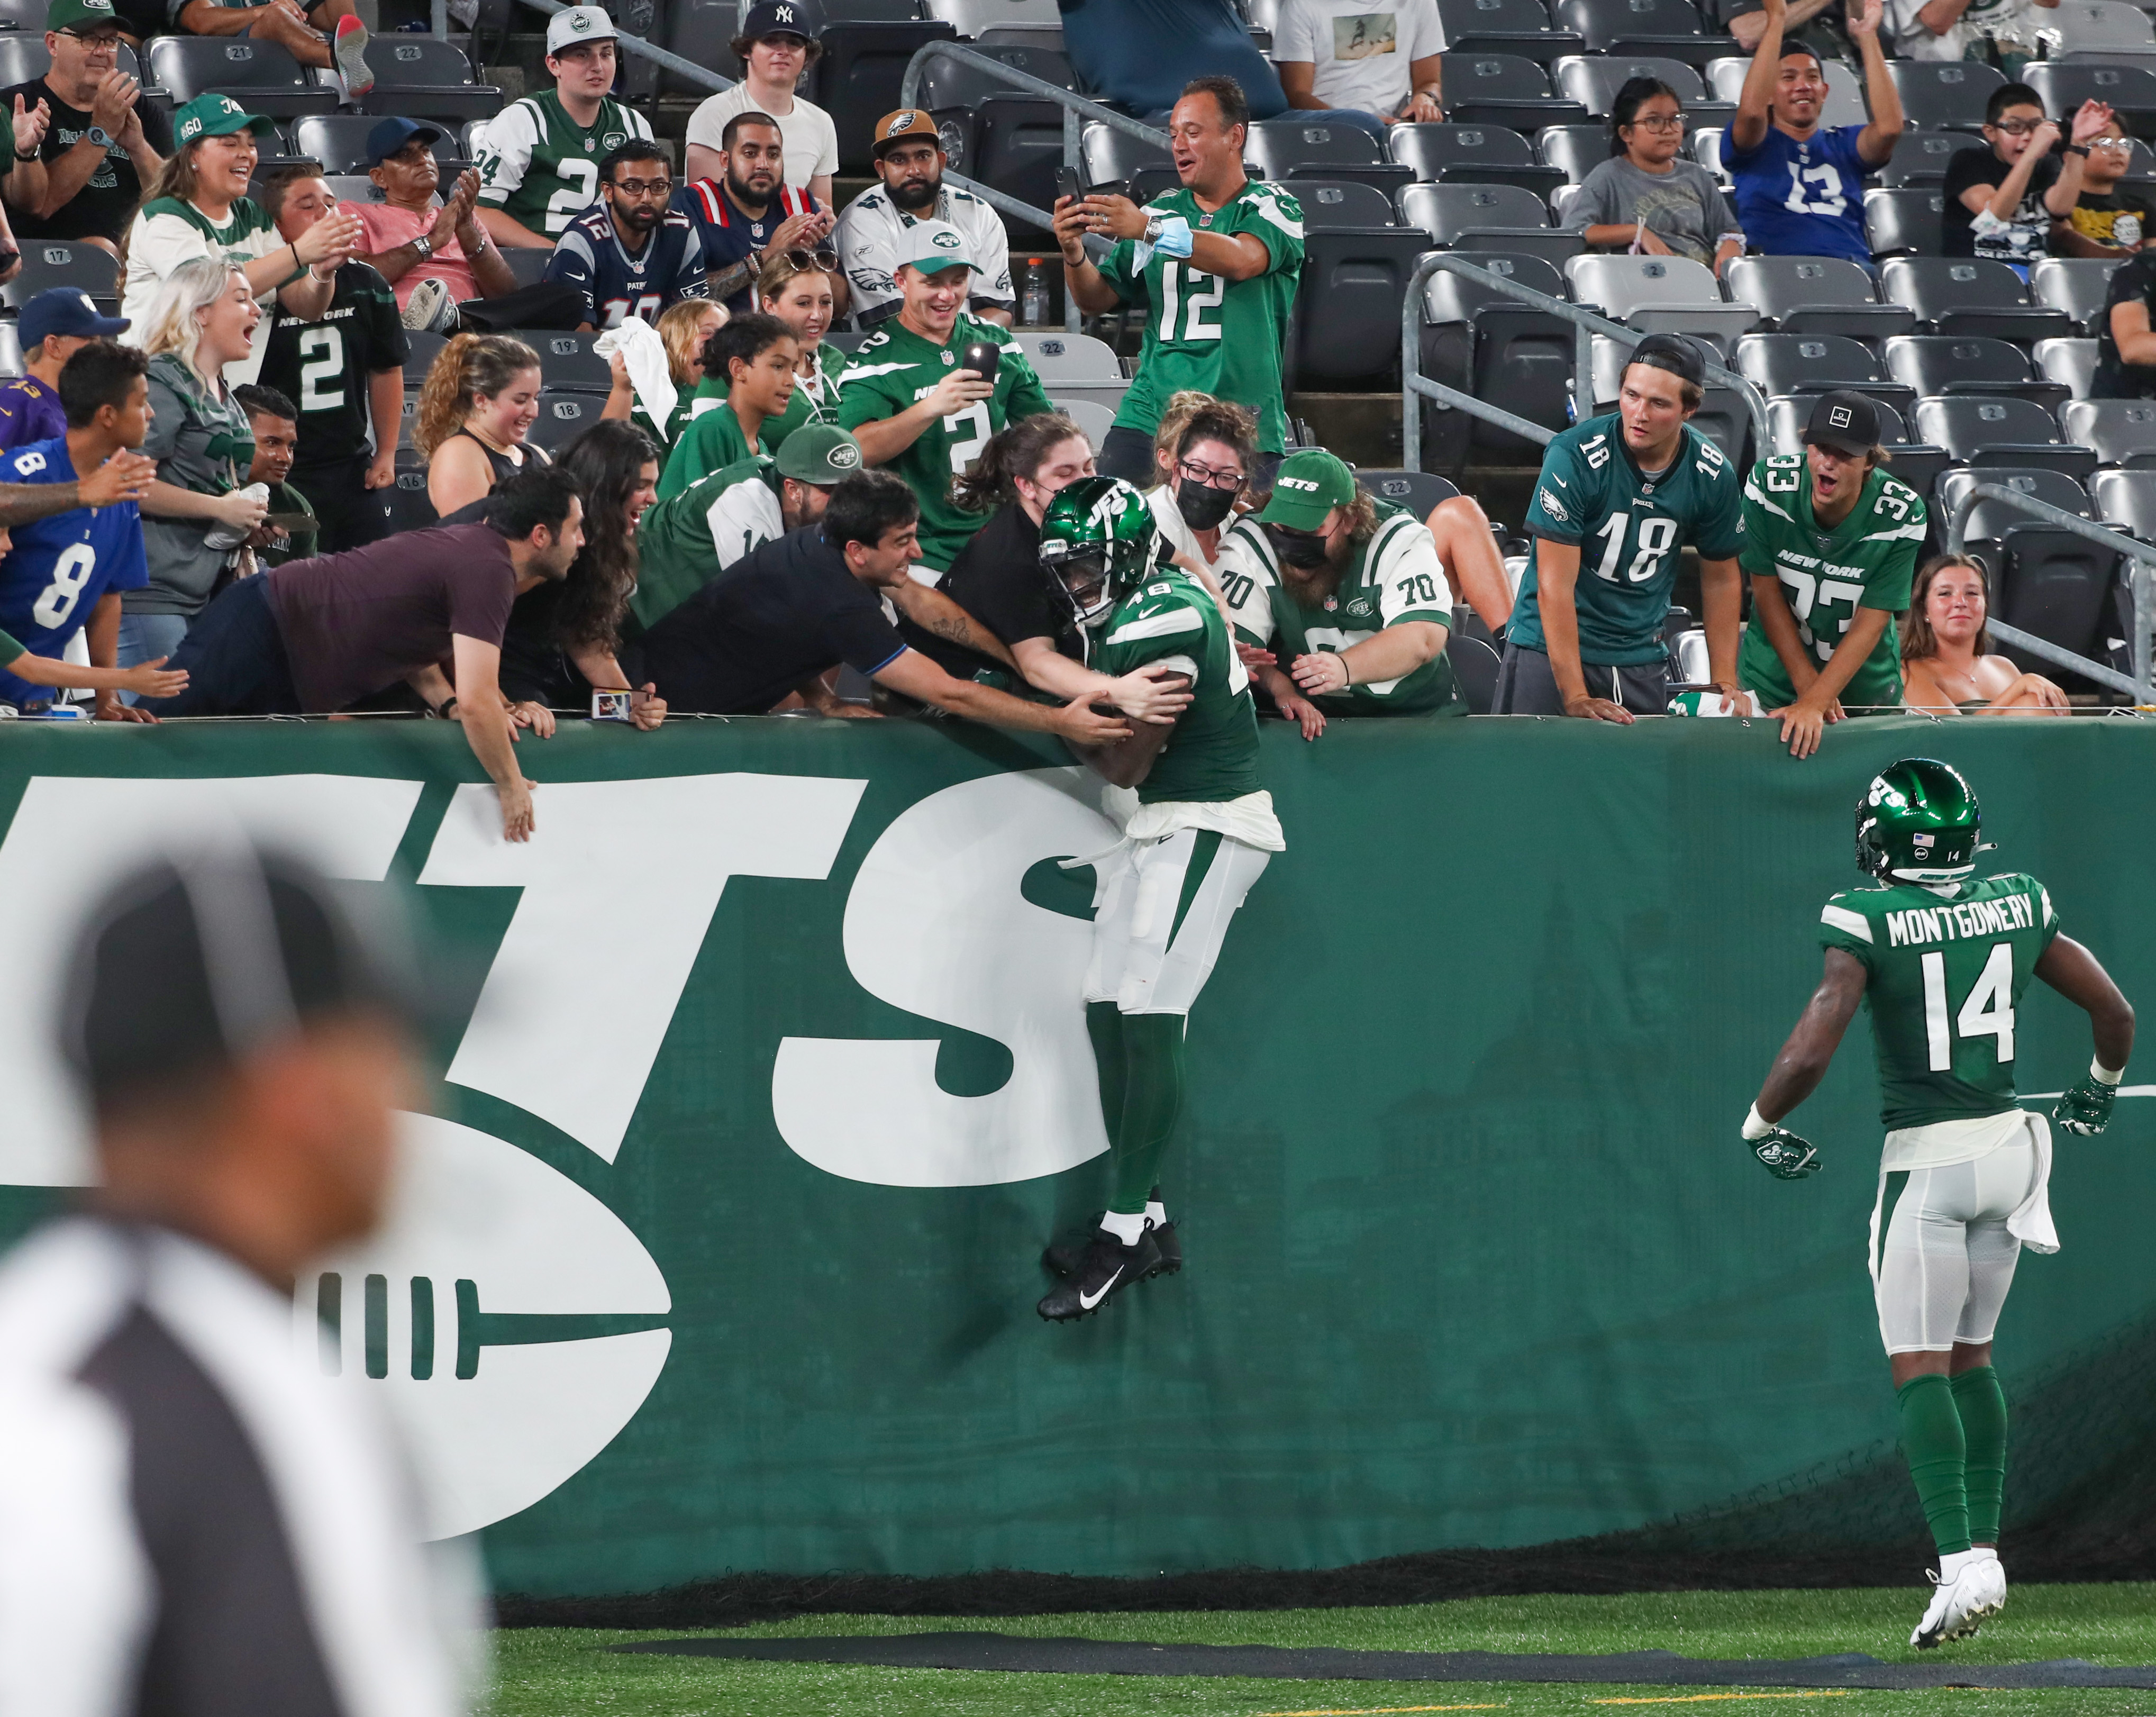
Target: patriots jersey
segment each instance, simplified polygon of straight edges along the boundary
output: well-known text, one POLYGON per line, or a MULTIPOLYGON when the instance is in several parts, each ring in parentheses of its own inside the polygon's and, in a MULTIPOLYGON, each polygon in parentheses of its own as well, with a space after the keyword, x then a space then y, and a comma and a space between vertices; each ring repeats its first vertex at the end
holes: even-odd
MULTIPOLYGON (((148 581, 143 535, 136 503, 130 501, 101 508, 79 508, 11 527, 12 547, 0 561, 0 628, 38 655, 59 659, 105 594, 144 588, 148 581)), ((39 484, 73 482, 76 477, 64 437, 28 445, 0 456, 0 482, 39 484)), ((0 699, 17 706, 50 701, 54 692, 0 671, 0 699)))
MULTIPOLYGON (((674 193, 670 211, 690 220, 701 244, 705 267, 715 275, 761 253, 782 224, 794 215, 819 212, 821 206, 806 190, 783 185, 773 194, 761 216, 752 218, 733 203, 721 181, 706 178, 681 186, 674 193)), ((739 314, 755 307, 752 285, 745 283, 724 300, 729 311, 739 314)))
POLYGON ((686 217, 670 210, 649 234, 640 254, 632 254, 624 245, 603 200, 571 220, 547 265, 544 280, 572 287, 583 296, 582 321, 599 330, 615 328, 630 316, 652 323, 665 309, 684 299, 708 297, 706 263, 697 234, 686 217))

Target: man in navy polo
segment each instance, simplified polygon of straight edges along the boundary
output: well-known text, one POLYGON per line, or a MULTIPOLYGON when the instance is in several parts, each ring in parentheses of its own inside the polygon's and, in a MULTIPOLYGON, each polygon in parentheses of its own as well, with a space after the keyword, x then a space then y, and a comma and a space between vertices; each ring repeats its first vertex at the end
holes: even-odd
POLYGON ((0 452, 64 435, 68 426, 58 392, 59 376, 69 357, 91 340, 115 336, 130 327, 127 319, 100 316, 90 296, 78 288, 58 287, 41 292, 23 306, 17 321, 25 373, 0 387, 0 452))

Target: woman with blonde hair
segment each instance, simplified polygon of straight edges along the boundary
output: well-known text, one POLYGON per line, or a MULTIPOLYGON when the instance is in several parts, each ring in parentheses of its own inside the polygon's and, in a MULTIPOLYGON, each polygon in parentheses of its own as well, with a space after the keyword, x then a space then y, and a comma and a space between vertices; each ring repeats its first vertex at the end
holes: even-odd
POLYGON ((701 377, 700 357, 706 340, 726 323, 730 315, 725 305, 711 299, 684 299, 662 311, 654 326, 667 354, 670 378, 676 391, 676 401, 665 426, 655 424, 636 398, 626 362, 619 351, 610 359, 611 388, 601 419, 631 422, 654 441, 663 459, 690 419, 693 393, 701 377))
POLYGON ((551 462, 544 450, 527 440, 542 383, 539 356, 525 342, 507 336, 459 334, 449 342, 430 367, 418 403, 413 442, 429 463, 429 495, 439 517, 445 517, 487 495, 506 477, 551 462))
POLYGON ((228 367, 245 357, 262 315, 244 270, 222 260, 196 258, 175 265, 136 327, 149 362, 146 386, 152 420, 141 452, 157 461, 157 473, 140 506, 149 583, 124 594, 117 661, 123 668, 172 654, 228 570, 254 571, 244 543, 267 512, 267 489, 247 484, 254 450, 251 421, 224 380, 228 367))
POLYGON ((2070 707, 2061 688, 2042 676, 2020 671, 2005 655, 1992 654, 1988 630, 1988 577, 1980 563, 1965 556, 1943 555, 1928 562, 1915 575, 1909 606, 1900 624, 1905 706, 1938 714, 1973 713, 2065 714, 2070 707))

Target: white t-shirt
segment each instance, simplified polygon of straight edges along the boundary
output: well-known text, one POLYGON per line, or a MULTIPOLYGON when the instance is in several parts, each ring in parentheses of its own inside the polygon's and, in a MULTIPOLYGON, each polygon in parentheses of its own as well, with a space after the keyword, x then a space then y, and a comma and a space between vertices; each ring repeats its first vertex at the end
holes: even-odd
MULTIPOLYGON (((769 115, 779 124, 783 148, 785 183, 805 189, 815 176, 835 174, 839 167, 835 127, 828 112, 796 95, 791 113, 769 115)), ((746 83, 707 98, 694 111, 686 127, 685 143, 721 151, 724 128, 728 120, 743 111, 765 111, 752 100, 746 83)))
MULTIPOLYGON (((218 254, 243 267, 285 247, 286 242, 259 205, 244 197, 234 203, 220 228, 198 209, 167 198, 146 205, 134 218, 128 241, 128 260, 121 313, 131 325, 120 337, 125 342, 139 346, 147 335, 151 309, 166 278, 182 262, 218 254)), ((274 288, 256 296, 262 314, 254 333, 249 357, 227 364, 223 375, 228 386, 251 384, 257 380, 279 294, 274 288)))
POLYGON ((1411 63, 1443 52, 1447 44, 1435 0, 1281 0, 1275 32, 1274 61, 1313 64, 1315 96, 1327 107, 1363 111, 1383 116, 1400 111, 1411 95, 1411 63))

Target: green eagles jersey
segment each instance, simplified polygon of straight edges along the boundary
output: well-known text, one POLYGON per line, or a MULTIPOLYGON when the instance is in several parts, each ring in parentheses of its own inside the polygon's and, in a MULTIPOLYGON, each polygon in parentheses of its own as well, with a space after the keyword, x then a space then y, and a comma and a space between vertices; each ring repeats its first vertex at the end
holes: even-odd
POLYGON ((1150 581, 1121 600, 1109 617, 1089 665, 1111 676, 1121 676, 1152 662, 1172 662, 1192 676, 1193 701, 1137 791, 1142 802, 1223 802, 1259 790, 1255 714, 1249 680, 1218 605, 1203 587, 1178 569, 1163 567, 1150 581))
POLYGON ((1227 204, 1209 213, 1200 208, 1193 192, 1180 187, 1152 200, 1148 211, 1188 220, 1194 234, 1255 235, 1271 259, 1265 273, 1232 283, 1131 240, 1117 242, 1100 265, 1101 274, 1122 301, 1147 306, 1144 340, 1136 373, 1114 424, 1152 435, 1170 398, 1189 388, 1240 404, 1258 414, 1260 450, 1278 454, 1286 447, 1281 352, 1304 258, 1304 227, 1301 206, 1284 187, 1250 180, 1227 204))
POLYGON ((656 495, 661 500, 671 499, 701 479, 757 455, 771 451, 770 443, 760 434, 758 445, 751 446, 742 424, 733 410, 723 405, 692 418, 667 456, 656 495))
POLYGON ((1008 331, 961 312, 947 342, 938 346, 891 318, 856 350, 839 379, 837 424, 850 431, 900 414, 932 391, 948 375, 966 348, 977 341, 988 341, 1002 348, 993 396, 937 422, 883 466, 911 486, 921 501, 920 549, 921 564, 939 572, 946 570, 987 516, 959 509, 951 498, 952 481, 971 465, 988 439, 1012 421, 1055 409, 1029 359, 1008 331))
MULTIPOLYGON (((1744 486, 1743 570, 1751 577, 1779 577, 1804 647, 1821 665, 1830 660, 1861 607, 1899 614, 1908 607, 1916 558, 1927 532, 1927 509, 1915 492, 1878 468, 1871 471, 1852 512, 1832 532, 1819 528, 1812 511, 1813 478, 1804 455, 1772 456, 1756 464, 1744 486)), ((1903 700, 1897 627, 1889 622, 1870 655, 1839 694, 1845 707, 1899 707, 1903 700)), ((1758 692, 1764 707, 1777 709, 1794 702, 1797 695, 1788 672, 1756 617, 1743 637, 1738 663, 1740 685, 1758 692)))
POLYGON ((558 239, 576 216, 598 199, 598 162, 608 151, 631 138, 650 139, 654 133, 644 115, 611 98, 603 99, 590 127, 578 126, 564 108, 556 90, 551 89, 513 102, 487 122, 479 148, 480 202, 500 208, 531 232, 558 239))
POLYGON ((1864 887, 1835 895, 1821 911, 1820 943, 1852 954, 1865 964, 1885 1124, 1889 1130, 1999 1113, 2015 1107, 2016 1009, 2039 959, 2059 929, 2047 891, 2030 875, 2009 873, 1938 891, 1908 883, 1864 887))
MULTIPOLYGON (((1247 513, 1224 536, 1218 570, 1238 634, 1252 644, 1273 649, 1284 669, 1293 656, 1322 650, 1337 654, 1394 624, 1419 619, 1452 626, 1452 595, 1429 528, 1405 508, 1378 500, 1377 529, 1357 550, 1332 593, 1317 608, 1305 607, 1289 592, 1263 528, 1247 513)), ((1447 657, 1442 651, 1400 680, 1362 683, 1312 701, 1330 715, 1466 714, 1447 657)))
MULTIPOLYGON (((792 431, 805 424, 835 422, 838 378, 850 361, 848 354, 825 342, 819 347, 821 376, 814 385, 798 378, 785 412, 763 424, 758 437, 766 450, 775 454, 792 431)), ((707 375, 698 383, 685 405, 689 419, 702 416, 730 393, 726 380, 707 375)))
POLYGON ((1741 482, 1737 469, 1713 443, 1687 425, 1672 465, 1651 480, 1644 476, 1625 445, 1620 417, 1612 412, 1564 431, 1549 443, 1526 521, 1534 540, 1507 633, 1507 642, 1547 651, 1537 594, 1538 546, 1543 539, 1578 546, 1582 560, 1574 589, 1580 660, 1595 665, 1640 665, 1661 661, 1666 652, 1661 637, 1682 545, 1689 540, 1704 560, 1738 556, 1743 542, 1741 482))
POLYGON ((645 511, 637 526, 639 568, 629 611, 639 629, 647 630, 747 553, 783 532, 778 496, 779 481, 769 455, 752 455, 698 480, 671 498, 657 501, 645 511))

